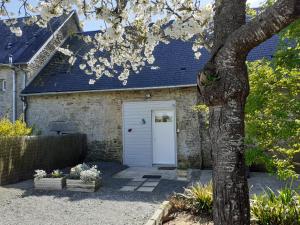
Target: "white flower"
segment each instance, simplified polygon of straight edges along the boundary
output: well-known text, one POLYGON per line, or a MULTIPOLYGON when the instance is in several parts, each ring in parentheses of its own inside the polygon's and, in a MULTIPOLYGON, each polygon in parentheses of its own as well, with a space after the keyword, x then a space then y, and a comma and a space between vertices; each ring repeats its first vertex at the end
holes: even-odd
POLYGON ((70 50, 66 48, 64 48, 58 47, 57 50, 62 53, 68 56, 72 56, 73 54, 74 53, 70 50))
POLYGON ((200 59, 201 55, 201 52, 196 52, 195 54, 195 58, 198 59, 200 59))
POLYGON ((82 71, 83 70, 86 68, 86 64, 80 64, 79 67, 82 71))
POLYGON ((20 27, 12 27, 14 26, 10 27, 10 31, 16 35, 18 37, 22 36, 22 31, 20 27))
POLYGON ((83 163, 84 164, 79 164, 76 166, 72 168, 71 167, 70 173, 70 177, 74 179, 78 179, 80 178, 80 174, 82 171, 89 170, 90 168, 87 164, 83 163))
POLYGON ((80 178, 83 182, 88 183, 92 182, 93 181, 97 181, 95 180, 100 179, 101 172, 98 169, 97 171, 97 166, 94 166, 88 170, 85 170, 80 173, 80 178))
POLYGON ((89 85, 91 85, 95 84, 96 81, 94 79, 90 79, 89 81, 89 85))
POLYGON ((47 173, 43 170, 35 170, 35 175, 33 176, 37 179, 41 179, 47 176, 47 173))

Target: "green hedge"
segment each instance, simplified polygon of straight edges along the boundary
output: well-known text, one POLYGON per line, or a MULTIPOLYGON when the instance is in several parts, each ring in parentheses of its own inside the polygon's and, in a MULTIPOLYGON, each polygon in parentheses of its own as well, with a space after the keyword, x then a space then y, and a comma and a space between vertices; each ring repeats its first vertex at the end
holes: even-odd
POLYGON ((43 169, 48 171, 59 168, 63 168, 77 164, 83 161, 86 153, 87 143, 86 135, 82 134, 69 134, 71 135, 55 136, 40 136, 18 137, 0 137, 0 185, 12 183, 32 178, 35 169, 43 169))

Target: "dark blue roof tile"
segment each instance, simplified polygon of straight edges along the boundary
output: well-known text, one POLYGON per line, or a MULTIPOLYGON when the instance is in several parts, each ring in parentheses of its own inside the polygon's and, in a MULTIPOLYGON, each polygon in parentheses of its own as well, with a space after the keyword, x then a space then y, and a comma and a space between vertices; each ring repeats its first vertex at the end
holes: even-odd
MULTIPOLYGON (((79 64, 84 63, 79 60, 72 66, 67 62, 67 58, 61 53, 56 53, 48 64, 39 74, 34 80, 22 93, 26 94, 58 92, 88 91, 99 90, 128 89, 151 88, 155 88, 171 86, 196 85, 196 75, 205 65, 209 58, 208 50, 202 49, 202 55, 199 60, 195 60, 192 48, 192 43, 175 40, 168 44, 161 44, 156 48, 154 53, 156 60, 153 66, 158 66, 160 69, 153 70, 149 66, 145 66, 140 73, 136 74, 132 72, 130 75, 126 86, 122 85, 122 82, 116 77, 111 78, 104 76, 99 79, 95 84, 89 85, 89 79, 93 77, 84 73, 79 67, 79 64)), ((264 57, 270 59, 274 53, 278 40, 278 36, 273 37, 252 50, 248 56, 248 60, 253 61, 264 57)), ((84 42, 75 36, 68 39, 64 45, 69 46, 72 50, 81 49, 80 55, 84 53, 88 47, 82 48, 84 42)), ((78 35, 93 35, 95 32, 87 32, 78 35)))
POLYGON ((10 31, 10 27, 4 24, 3 20, 0 20, 0 29, 1 33, 0 38, 0 64, 9 64, 9 56, 12 55, 14 64, 27 63, 42 46, 48 40, 55 30, 57 30, 63 23, 68 16, 64 15, 63 16, 54 18, 49 22, 46 28, 39 27, 38 25, 33 25, 29 26, 24 23, 24 18, 18 18, 17 23, 13 26, 19 26, 22 30, 22 36, 18 37, 10 31))

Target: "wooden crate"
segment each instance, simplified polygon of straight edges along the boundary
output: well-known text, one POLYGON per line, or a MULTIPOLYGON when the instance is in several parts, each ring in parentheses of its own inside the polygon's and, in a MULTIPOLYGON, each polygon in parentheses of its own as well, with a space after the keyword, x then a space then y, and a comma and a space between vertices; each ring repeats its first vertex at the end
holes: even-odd
POLYGON ((92 182, 90 183, 84 183, 82 180, 78 179, 66 179, 66 189, 70 191, 87 192, 94 192, 98 190, 101 184, 101 180, 100 179, 92 182))
POLYGON ((35 178, 34 181, 34 185, 35 189, 48 190, 61 190, 65 187, 66 183, 66 178, 64 177, 62 178, 43 178, 39 179, 35 178))

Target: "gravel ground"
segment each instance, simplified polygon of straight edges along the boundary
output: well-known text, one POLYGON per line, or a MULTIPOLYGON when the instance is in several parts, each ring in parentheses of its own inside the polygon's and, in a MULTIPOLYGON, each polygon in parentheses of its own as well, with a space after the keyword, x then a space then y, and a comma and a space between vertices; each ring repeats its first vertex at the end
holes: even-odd
POLYGON ((121 192, 118 190, 130 180, 124 179, 117 179, 111 178, 111 175, 125 168, 117 164, 109 163, 100 163, 99 167, 103 174, 104 185, 98 192, 92 193, 85 193, 62 191, 38 191, 33 189, 33 181, 31 180, 8 186, 0 187, 0 225, 85 225, 135 225, 144 224, 152 215, 157 208, 169 195, 175 191, 182 191, 182 187, 188 183, 180 181, 161 180, 159 184, 152 193, 129 192, 121 192))
MULTIPOLYGON (((119 189, 130 181, 127 179, 118 179, 112 178, 112 175, 124 169, 124 166, 112 163, 100 163, 98 166, 103 173, 103 185, 100 190, 94 193, 85 193, 62 191, 39 191, 33 189, 33 181, 30 180, 11 185, 0 187, 0 225, 101 225, 138 225, 143 224, 151 217, 162 201, 166 200, 171 193, 182 191, 187 182, 182 181, 162 180, 152 193, 130 192, 120 192, 119 189)), ((249 181, 251 193, 261 193, 264 187, 268 186, 275 190, 284 185, 273 177, 263 173, 252 173, 249 181)), ((193 182, 200 181, 204 183, 211 179, 211 171, 207 170, 203 170, 193 173, 193 182)))

